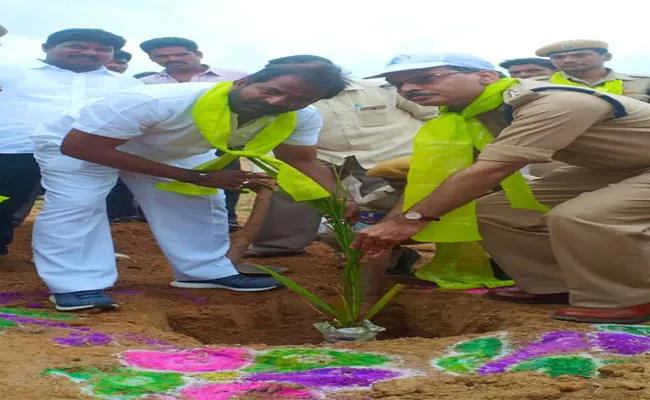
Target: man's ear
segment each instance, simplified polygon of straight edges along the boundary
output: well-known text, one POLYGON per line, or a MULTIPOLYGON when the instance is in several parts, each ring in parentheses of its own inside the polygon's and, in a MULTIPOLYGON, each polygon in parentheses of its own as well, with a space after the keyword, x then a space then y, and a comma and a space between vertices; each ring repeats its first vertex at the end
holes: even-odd
POLYGON ((483 85, 488 85, 493 83, 501 79, 500 75, 497 71, 489 70, 484 70, 477 72, 478 77, 479 75, 479 82, 483 85))
POLYGON ((42 43, 42 48, 43 52, 47 52, 53 48, 55 46, 45 43, 43 45, 42 43))
POLYGON ((247 83, 247 77, 246 79, 245 77, 233 82, 233 87, 235 88, 239 88, 245 86, 247 83))
POLYGON ((198 58, 201 59, 203 58, 203 54, 202 52, 197 50, 195 53, 198 58))
POLYGON ((604 55, 604 60, 607 61, 611 61, 613 57, 611 53, 610 54, 609 52, 604 55))

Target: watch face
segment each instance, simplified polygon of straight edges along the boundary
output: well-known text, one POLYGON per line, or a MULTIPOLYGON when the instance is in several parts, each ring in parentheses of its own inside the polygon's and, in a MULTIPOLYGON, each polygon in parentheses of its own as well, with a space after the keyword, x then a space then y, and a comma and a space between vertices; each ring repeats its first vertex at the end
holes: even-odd
POLYGON ((408 211, 410 212, 406 212, 404 215, 405 218, 411 220, 417 220, 421 219, 422 215, 418 212, 412 211, 408 211))

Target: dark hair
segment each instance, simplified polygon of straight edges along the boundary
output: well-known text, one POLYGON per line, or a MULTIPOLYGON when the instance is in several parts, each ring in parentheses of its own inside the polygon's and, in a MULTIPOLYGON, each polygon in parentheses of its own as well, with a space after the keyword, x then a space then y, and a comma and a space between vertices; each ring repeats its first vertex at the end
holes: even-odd
POLYGON ((281 64, 279 65, 270 65, 259 71, 250 75, 245 78, 247 84, 260 83, 267 82, 277 77, 281 76, 290 75, 298 77, 303 81, 311 86, 326 91, 322 99, 329 99, 334 97, 344 90, 351 81, 343 76, 342 70, 338 67, 333 65, 323 64, 306 67, 298 65, 289 65, 281 64))
POLYGON ((138 73, 134 75, 133 74, 133 78, 139 79, 140 78, 152 75, 157 74, 157 72, 153 72, 149 71, 151 72, 144 72, 138 73))
POLYGON ((114 53, 113 59, 118 60, 124 60, 127 62, 131 61, 132 57, 132 54, 126 51, 122 50, 119 50, 114 53))
POLYGON ((550 60, 542 58, 520 58, 516 59, 506 60, 498 65, 505 69, 507 69, 513 66, 532 64, 538 65, 542 67, 548 68, 556 71, 556 68, 550 60))
POLYGON ((335 65, 332 61, 326 58, 318 56, 312 55, 293 55, 270 60, 266 66, 277 65, 294 64, 317 63, 329 65, 335 65))
POLYGON ((46 44, 53 46, 70 41, 88 41, 104 45, 111 46, 117 51, 125 45, 126 41, 123 37, 114 34, 100 29, 94 29, 76 28, 74 29, 68 29, 52 33, 46 38, 46 44))
POLYGON ((140 44, 140 48, 145 52, 149 54, 151 50, 169 47, 182 47, 192 52, 196 52, 198 49, 197 43, 191 40, 183 38, 177 37, 163 37, 161 38, 156 38, 145 41, 140 44))

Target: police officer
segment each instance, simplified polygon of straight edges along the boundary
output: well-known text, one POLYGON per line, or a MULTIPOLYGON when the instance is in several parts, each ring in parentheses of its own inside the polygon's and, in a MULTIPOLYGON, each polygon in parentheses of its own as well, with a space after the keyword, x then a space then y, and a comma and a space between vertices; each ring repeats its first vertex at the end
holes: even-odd
POLYGON ((501 78, 489 63, 469 55, 453 53, 403 55, 394 59, 380 75, 397 87, 402 95, 421 105, 450 107, 425 125, 415 138, 414 159, 419 153, 431 163, 412 164, 418 171, 414 189, 421 199, 392 218, 357 233, 353 247, 361 249, 367 256, 377 255, 410 237, 433 234, 438 229, 459 230, 449 224, 449 213, 477 199, 476 215, 471 207, 465 211, 463 223, 477 221, 484 248, 516 283, 518 291, 492 290, 485 296, 491 299, 521 303, 572 305, 553 313, 555 319, 584 322, 637 323, 650 319, 650 160, 650 105, 619 95, 528 80, 516 81, 501 78), (440 148, 457 149, 468 145, 454 140, 460 128, 474 132, 481 141, 489 131, 495 138, 482 149, 476 162, 464 168, 430 152, 440 148), (505 185, 505 179, 529 163, 547 162, 557 160, 570 164, 529 183, 532 194, 510 186, 511 197, 502 191, 483 196, 498 184, 505 185), (509 202, 520 201, 522 194, 528 197, 526 208, 513 208, 509 202), (549 208, 544 211, 527 206, 534 200, 549 208))
POLYGON ((568 40, 547 45, 537 50, 536 55, 542 57, 549 57, 551 61, 559 71, 552 75, 540 79, 551 83, 586 87, 614 94, 627 96, 646 102, 650 99, 650 77, 646 76, 622 74, 605 67, 605 63, 613 58, 606 42, 595 40, 568 40))

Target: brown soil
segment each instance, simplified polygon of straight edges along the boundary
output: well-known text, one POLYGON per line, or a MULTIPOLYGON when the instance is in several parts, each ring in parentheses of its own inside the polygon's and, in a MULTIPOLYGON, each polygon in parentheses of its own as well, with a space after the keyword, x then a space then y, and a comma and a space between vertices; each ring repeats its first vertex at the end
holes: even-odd
MULTIPOLYGON (((636 357, 637 364, 615 364, 604 367, 601 379, 566 377, 555 379, 537 373, 508 373, 484 377, 474 376, 457 377, 438 372, 429 366, 429 359, 442 355, 449 346, 465 338, 460 336, 507 330, 515 341, 531 340, 544 332, 556 330, 587 330, 588 326, 557 322, 548 318, 553 306, 521 306, 489 301, 467 293, 447 293, 408 289, 373 322, 388 329, 376 342, 338 346, 401 355, 409 366, 426 372, 428 376, 383 382, 364 393, 338 393, 336 399, 361 399, 520 400, 591 399, 623 400, 650 399, 650 358, 636 357)), ((112 226, 117 250, 132 257, 119 263, 120 277, 113 294, 121 305, 119 311, 99 314, 82 312, 78 324, 106 333, 134 333, 161 340, 180 347, 191 347, 203 344, 246 345, 318 345, 322 338, 311 324, 326 319, 289 290, 282 290, 254 294, 212 290, 181 290, 168 286, 172 278, 168 264, 144 223, 129 223, 112 226)), ((0 400, 58 399, 86 399, 77 386, 68 380, 39 374, 45 369, 67 366, 108 366, 118 364, 113 354, 132 348, 153 348, 149 345, 123 340, 118 345, 81 347, 63 347, 54 345, 50 338, 62 335, 60 329, 27 325, 9 329, 0 335, 0 354, 4 355, 0 368, 0 400)), ((10 307, 34 307, 41 303, 45 309, 50 309, 43 286, 30 261, 31 219, 19 229, 9 257, 0 259, 1 292, 23 292, 10 307)), ((338 280, 337 260, 327 247, 318 243, 311 246, 307 254, 294 257, 252 260, 267 265, 290 267, 292 278, 317 294, 327 297, 335 294, 338 280)))

